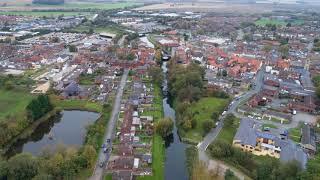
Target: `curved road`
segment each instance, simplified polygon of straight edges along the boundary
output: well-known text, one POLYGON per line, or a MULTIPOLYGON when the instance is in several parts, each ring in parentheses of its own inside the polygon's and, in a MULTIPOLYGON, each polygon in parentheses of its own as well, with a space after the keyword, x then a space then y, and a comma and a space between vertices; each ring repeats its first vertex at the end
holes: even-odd
MULTIPOLYGON (((199 160, 203 161, 209 164, 210 167, 210 164, 221 164, 218 166, 221 166, 224 171, 229 168, 239 179, 247 179, 247 176, 242 173, 234 168, 216 161, 217 160, 212 160, 207 156, 206 152, 205 152, 209 145, 215 140, 222 129, 223 125, 223 121, 225 117, 225 115, 221 115, 219 118, 220 123, 216 126, 218 127, 212 129, 204 138, 202 142, 201 142, 197 145, 199 154, 199 160)), ((257 74, 253 82, 255 84, 254 88, 253 88, 245 93, 238 99, 233 100, 229 106, 229 107, 226 114, 232 113, 236 114, 236 109, 242 102, 246 101, 254 94, 260 91, 262 87, 263 81, 264 71, 264 67, 263 65, 257 74)))
MULTIPOLYGON (((119 85, 113 106, 113 108, 111 116, 105 131, 105 135, 103 141, 103 143, 105 143, 107 139, 111 139, 111 143, 114 136, 114 131, 118 117, 119 112, 124 88, 126 84, 127 79, 129 70, 125 69, 123 74, 119 85)), ((103 153, 102 148, 99 152, 98 158, 96 164, 92 177, 89 179, 94 180, 101 180, 103 177, 103 175, 105 167, 99 167, 99 163, 101 162, 105 162, 105 165, 110 157, 111 151, 108 151, 108 153, 103 153)))

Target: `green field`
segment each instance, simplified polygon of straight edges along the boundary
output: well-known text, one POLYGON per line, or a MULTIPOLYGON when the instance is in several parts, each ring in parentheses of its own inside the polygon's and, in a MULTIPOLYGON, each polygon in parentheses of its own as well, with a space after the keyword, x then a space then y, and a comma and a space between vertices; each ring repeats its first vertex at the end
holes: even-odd
POLYGON ((289 130, 289 138, 294 141, 298 143, 300 143, 301 132, 302 124, 299 124, 298 127, 290 129, 289 130))
POLYGON ((7 90, 0 89, 0 120, 3 119, 7 119, 6 117, 10 115, 15 116, 19 115, 24 113, 26 107, 33 97, 27 92, 18 91, 10 90, 11 91, 7 90))
POLYGON ((258 26, 266 26, 268 24, 280 26, 286 26, 287 24, 285 21, 272 19, 267 18, 263 18, 258 20, 254 23, 258 26))
POLYGON ((61 15, 68 16, 84 15, 86 16, 90 14, 91 13, 85 12, 71 12, 53 11, 48 12, 46 11, 0 11, 0 15, 14 15, 25 16, 29 16, 44 17, 42 16, 51 17, 56 17, 61 15))
POLYGON ((98 103, 94 102, 92 102, 85 100, 60 100, 59 97, 58 97, 54 95, 50 95, 50 100, 53 105, 58 108, 67 110, 72 109, 82 110, 86 110, 98 112, 102 112, 102 105, 98 103))
POLYGON ((61 15, 70 16, 82 14, 80 15, 87 15, 91 13, 84 11, 87 9, 112 10, 110 9, 121 9, 129 7, 133 7, 143 5, 142 3, 127 2, 109 3, 97 3, 91 2, 93 3, 85 2, 69 2, 71 3, 66 3, 62 5, 44 5, 25 3, 11 3, 9 4, 5 7, 0 7, 0 15, 12 15, 35 16, 45 16, 49 17, 51 16, 55 17, 61 15), (62 12, 65 10, 69 10, 71 12, 62 12), (50 10, 54 10, 57 9, 56 11, 52 11, 50 10), (58 11, 61 9, 63 11, 58 11), (46 11, 49 10, 51 11, 46 11))
POLYGON ((202 140, 204 133, 202 125, 203 122, 211 119, 212 112, 216 112, 220 115, 221 114, 228 103, 228 99, 224 99, 212 97, 207 97, 209 98, 203 98, 193 105, 187 110, 190 111, 194 114, 194 119, 196 119, 197 123, 196 128, 192 129, 185 133, 184 138, 186 138, 192 141, 196 141, 198 142, 202 140))
POLYGON ((237 127, 238 128, 240 123, 240 119, 237 118, 236 122, 235 120, 232 127, 223 127, 216 139, 217 140, 225 141, 226 142, 230 144, 232 144, 233 140, 234 137, 237 131, 237 127))

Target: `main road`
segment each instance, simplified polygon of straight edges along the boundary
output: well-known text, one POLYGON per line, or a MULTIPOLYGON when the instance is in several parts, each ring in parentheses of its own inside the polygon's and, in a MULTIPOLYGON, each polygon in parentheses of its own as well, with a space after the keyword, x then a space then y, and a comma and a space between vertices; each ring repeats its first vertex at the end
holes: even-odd
MULTIPOLYGON (((252 95, 260 91, 262 87, 263 82, 264 70, 264 66, 262 66, 260 70, 258 72, 254 80, 253 81, 254 87, 249 91, 248 91, 245 93, 238 99, 233 100, 225 114, 234 113, 236 112, 236 108, 238 107, 240 103, 245 101, 249 99, 252 95)), ((198 144, 199 153, 204 153, 209 145, 214 141, 220 132, 223 126, 223 121, 225 117, 225 115, 221 115, 219 118, 220 123, 218 124, 216 128, 212 129, 204 138, 203 141, 198 144)), ((201 160, 201 155, 203 155, 204 154, 199 154, 201 160)))
MULTIPOLYGON (((114 131, 118 117, 119 114, 124 87, 125 87, 129 71, 130 70, 126 69, 123 74, 120 83, 118 87, 117 93, 114 101, 113 108, 110 119, 106 128, 105 133, 103 140, 103 143, 105 143, 107 139, 111 139, 111 143, 114 136, 114 131)), ((104 153, 102 149, 99 152, 98 158, 95 167, 92 177, 89 179, 94 180, 100 180, 102 179, 105 167, 100 168, 102 167, 99 166, 100 162, 105 162, 105 165, 110 157, 111 151, 108 151, 108 153, 104 153)))

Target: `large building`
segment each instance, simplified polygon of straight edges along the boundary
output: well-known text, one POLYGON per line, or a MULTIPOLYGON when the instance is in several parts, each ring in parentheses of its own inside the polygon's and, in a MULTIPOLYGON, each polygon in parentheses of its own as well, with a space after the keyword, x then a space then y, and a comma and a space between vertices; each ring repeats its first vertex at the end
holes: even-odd
POLYGON ((287 139, 287 133, 285 132, 277 135, 272 133, 269 131, 264 131, 261 129, 261 125, 250 119, 242 119, 238 130, 233 140, 233 146, 236 147, 241 148, 243 151, 251 153, 258 156, 265 156, 267 155, 275 158, 279 158, 281 161, 285 162, 293 160, 297 160, 303 169, 306 167, 307 159, 307 154, 299 147, 292 141, 287 139))
POLYGON ((32 3, 37 4, 46 4, 51 5, 64 4, 65 1, 63 0, 33 0, 32 3))

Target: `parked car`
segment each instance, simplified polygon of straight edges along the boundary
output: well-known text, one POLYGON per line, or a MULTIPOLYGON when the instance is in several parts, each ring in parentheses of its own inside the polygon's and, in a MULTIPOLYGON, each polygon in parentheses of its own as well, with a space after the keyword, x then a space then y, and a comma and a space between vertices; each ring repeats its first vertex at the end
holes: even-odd
POLYGON ((103 161, 102 160, 99 164, 99 167, 102 168, 105 166, 105 162, 103 161))
POLYGON ((105 147, 103 150, 104 153, 107 153, 108 152, 108 148, 105 147))
POLYGON ((112 141, 109 139, 107 139, 106 142, 109 143, 112 141))

